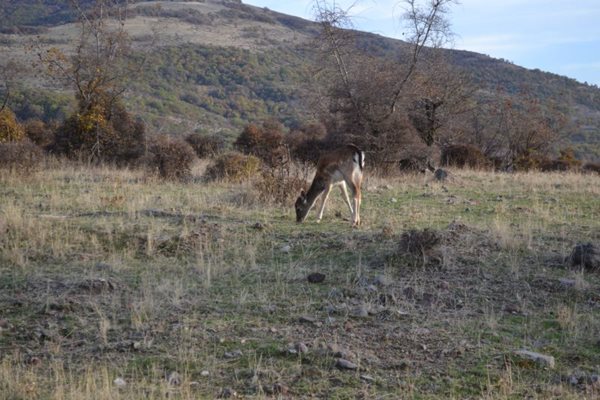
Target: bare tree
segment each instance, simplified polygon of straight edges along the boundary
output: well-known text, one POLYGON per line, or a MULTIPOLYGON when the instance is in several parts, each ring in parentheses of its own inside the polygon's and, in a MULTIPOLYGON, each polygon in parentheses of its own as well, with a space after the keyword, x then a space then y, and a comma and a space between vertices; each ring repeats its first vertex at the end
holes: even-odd
MULTIPOLYGON (((421 67, 421 60, 424 52, 446 43, 450 36, 449 25, 445 17, 453 0, 428 0, 423 4, 414 0, 404 0, 405 12, 402 17, 409 45, 400 51, 398 59, 382 57, 360 48, 347 11, 325 0, 316 0, 314 6, 315 12, 322 28, 320 40, 321 59, 329 62, 316 74, 325 89, 330 122, 328 128, 332 130, 343 131, 348 138, 368 150, 383 155, 383 159, 394 158, 394 149, 405 140, 402 136, 415 134, 415 128, 405 112, 416 104, 408 98, 408 87, 421 67)), ((438 114, 437 108, 443 105, 433 98, 422 102, 427 112, 438 114)), ((428 129, 428 135, 432 134, 432 130, 428 129)))

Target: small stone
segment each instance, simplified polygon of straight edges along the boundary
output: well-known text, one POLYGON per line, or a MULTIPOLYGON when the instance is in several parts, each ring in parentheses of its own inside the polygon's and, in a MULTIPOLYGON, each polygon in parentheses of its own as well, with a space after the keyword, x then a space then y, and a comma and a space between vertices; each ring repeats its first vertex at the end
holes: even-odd
POLYGON ((359 367, 358 366, 352 362, 342 358, 338 358, 336 361, 335 366, 340 369, 343 370, 355 370, 359 367))
POLYGON ((302 316, 299 318, 299 322, 304 323, 315 323, 316 321, 317 320, 313 317, 309 316, 302 316))
POLYGON ((290 253, 291 251, 291 246, 289 245, 284 245, 281 249, 282 252, 286 253, 290 253))
POLYGON ((560 278, 559 281, 560 285, 566 288, 574 287, 576 285, 576 281, 573 279, 560 278))
POLYGON ((121 388, 125 387, 127 383, 126 382, 123 378, 119 377, 118 377, 114 379, 113 384, 118 387, 121 388))
POLYGON ((169 376, 167 380, 169 385, 174 386, 179 386, 181 383, 181 378, 179 373, 174 371, 169 375, 169 376))
POLYGON ((450 286, 448 282, 446 281, 441 281, 438 285, 438 287, 439 289, 448 290, 450 286))
POLYGON ((393 203, 397 203, 398 200, 395 198, 391 198, 390 202, 391 201, 393 203))
POLYGON ((373 282, 375 285, 384 287, 388 286, 392 284, 392 279, 390 278, 386 275, 377 275, 373 280, 373 282))
POLYGON ((361 375, 360 378, 361 379, 367 382, 371 383, 375 382, 375 380, 372 376, 368 375, 361 375))
POLYGON ((225 352, 224 355, 225 358, 233 359, 234 358, 238 358, 242 356, 243 354, 241 350, 237 349, 229 352, 225 352))
POLYGON ((280 383, 275 383, 272 388, 272 393, 275 394, 285 395, 288 394, 289 390, 290 389, 286 386, 280 383))
POLYGON ((302 342, 299 342, 295 344, 294 349, 298 352, 296 353, 302 354, 307 353, 309 350, 306 344, 302 342))
POLYGON ((230 388, 223 388, 219 396, 219 398, 228 398, 237 397, 237 392, 234 390, 230 388))
POLYGON ((554 357, 526 350, 517 350, 514 354, 524 359, 532 361, 540 365, 553 369, 555 368, 555 359, 554 357))
POLYGON ((206 377, 207 377, 211 374, 210 373, 208 370, 205 370, 201 371, 201 376, 206 377))
POLYGON ((324 281, 326 277, 326 275, 318 272, 316 272, 309 274, 307 277, 307 279, 309 283, 320 283, 324 281))
POLYGON ((366 305, 361 305, 357 307, 356 307, 352 310, 351 315, 354 317, 361 318, 365 318, 369 316, 369 311, 366 305))
POLYGON ((253 229, 261 231, 265 229, 265 225, 259 222, 256 222, 252 227, 253 229))

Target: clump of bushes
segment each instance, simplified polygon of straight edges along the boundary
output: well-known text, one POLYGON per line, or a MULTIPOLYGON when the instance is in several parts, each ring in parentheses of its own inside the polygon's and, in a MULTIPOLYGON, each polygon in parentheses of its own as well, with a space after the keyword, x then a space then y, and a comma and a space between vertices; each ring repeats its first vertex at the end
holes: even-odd
POLYGON ((455 144, 445 147, 442 151, 441 160, 442 166, 452 166, 462 168, 467 167, 476 169, 488 167, 490 163, 478 147, 467 144, 455 144))
POLYGON ((323 124, 313 123, 304 126, 297 130, 292 131, 286 138, 286 144, 288 145, 291 157, 298 161, 305 163, 311 163, 316 164, 321 153, 327 149, 328 145, 325 140, 327 132, 323 124))
POLYGON ((187 178, 191 175, 191 169, 196 156, 194 151, 188 143, 181 139, 171 137, 167 135, 161 135, 151 139, 148 144, 148 148, 147 153, 144 157, 144 164, 152 170, 157 172, 159 176, 165 179, 176 179, 181 180, 187 178))
POLYGON ((293 203, 299 194, 301 190, 308 188, 307 181, 299 176, 288 171, 284 172, 284 169, 264 169, 261 174, 260 178, 255 185, 261 200, 280 205, 289 205, 293 203))
POLYGON ((233 182, 241 182, 257 175, 261 167, 261 160, 255 156, 240 153, 240 152, 233 151, 221 155, 211 164, 206 169, 205 176, 209 181, 222 180, 233 182))
POLYGON ((13 169, 17 170, 20 172, 30 172, 38 167, 44 158, 44 153, 40 147, 28 140, 22 140, 18 142, 14 142, 0 143, 0 168, 13 169))
POLYGON ((582 167, 582 171, 588 173, 596 173, 600 174, 600 163, 596 163, 588 162, 590 163, 585 163, 582 167))
POLYGON ((266 164, 270 166, 275 166, 281 163, 282 158, 284 158, 286 150, 284 144, 283 128, 279 123, 273 122, 265 122, 261 127, 253 124, 247 125, 234 143, 234 147, 242 153, 252 155, 259 158, 266 164))
POLYGON ((65 155, 70 158, 86 158, 90 161, 101 162, 115 162, 119 164, 127 164, 133 162, 143 155, 145 140, 145 125, 140 121, 135 121, 127 111, 124 106, 119 103, 115 103, 110 106, 106 106, 102 103, 98 103, 72 115, 66 119, 56 133, 55 141, 51 147, 54 152, 65 155))
POLYGON ((54 138, 56 127, 45 123, 38 119, 34 119, 27 121, 24 125, 25 134, 27 138, 37 145, 43 148, 47 148, 54 142, 54 138))
POLYGON ((199 158, 212 158, 223 152, 225 148, 225 142, 223 138, 215 135, 211 136, 205 135, 198 133, 193 133, 186 136, 185 140, 193 149, 198 157, 199 158))
POLYGON ((7 108, 0 111, 0 143, 14 142, 22 140, 25 136, 25 132, 22 126, 18 122, 15 115, 12 111, 7 108))

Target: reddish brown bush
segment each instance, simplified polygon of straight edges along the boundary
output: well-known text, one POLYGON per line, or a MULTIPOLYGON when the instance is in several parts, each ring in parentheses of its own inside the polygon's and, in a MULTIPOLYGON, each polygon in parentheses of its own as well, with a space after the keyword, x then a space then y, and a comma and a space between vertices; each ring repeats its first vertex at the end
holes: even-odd
POLYGON ((216 156, 224 150, 225 146, 225 142, 223 138, 218 136, 211 136, 205 135, 198 133, 193 133, 187 136, 185 140, 194 150, 196 154, 199 158, 211 158, 216 156))
POLYGON ((30 172, 38 168, 44 158, 44 154, 41 148, 28 140, 23 140, 18 142, 0 143, 0 168, 13 169, 22 172, 30 172))
POLYGON ((54 141, 54 132, 57 128, 51 124, 47 124, 42 121, 38 119, 33 119, 28 121, 24 124, 25 134, 31 141, 42 148, 46 148, 51 145, 54 141))
POLYGON ((259 158, 269 166, 274 166, 279 164, 285 153, 284 140, 283 134, 279 125, 269 124, 265 123, 262 128, 253 124, 247 125, 235 141, 234 145, 236 149, 243 153, 253 155, 259 158))
POLYGON ((196 156, 194 151, 188 143, 181 139, 171 137, 166 135, 162 135, 151 139, 148 148, 148 152, 144 159, 145 164, 151 169, 157 172, 162 178, 169 179, 181 179, 188 178, 191 174, 191 168, 196 156))
POLYGON ((484 168, 490 166, 490 162, 477 147, 466 144, 456 144, 445 147, 442 152, 441 159, 442 166, 453 166, 462 168, 466 167, 473 168, 484 168))
POLYGON ((589 162, 591 163, 585 163, 582 167, 582 171, 588 173, 596 173, 600 174, 600 163, 593 163, 589 162))
POLYGON ((288 147, 292 158, 300 162, 316 164, 320 155, 328 148, 328 144, 325 141, 327 131, 322 124, 315 123, 306 125, 297 130, 292 131, 285 139, 286 144, 288 147))
POLYGON ((261 161, 257 157, 233 151, 224 154, 220 156, 210 165, 208 167, 205 173, 205 178, 210 181, 223 180, 234 182, 241 182, 255 176, 259 172, 261 165, 261 161))

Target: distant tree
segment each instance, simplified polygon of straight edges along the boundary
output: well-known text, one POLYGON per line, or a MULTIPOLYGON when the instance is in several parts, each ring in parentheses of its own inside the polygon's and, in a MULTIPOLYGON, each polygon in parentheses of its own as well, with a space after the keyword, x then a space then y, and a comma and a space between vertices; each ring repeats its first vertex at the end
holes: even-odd
POLYGON ((125 29, 126 5, 116 0, 96 0, 90 8, 82 9, 77 1, 72 3, 79 17, 79 35, 72 53, 68 54, 55 47, 39 52, 39 56, 48 73, 66 86, 74 89, 78 105, 75 113, 69 117, 60 131, 69 131, 64 135, 56 138, 60 142, 58 149, 72 155, 76 153, 98 161, 115 159, 113 152, 116 143, 123 143, 140 136, 140 129, 130 130, 131 124, 127 112, 121 102, 122 96, 142 69, 143 59, 134 54, 129 37, 125 29))

